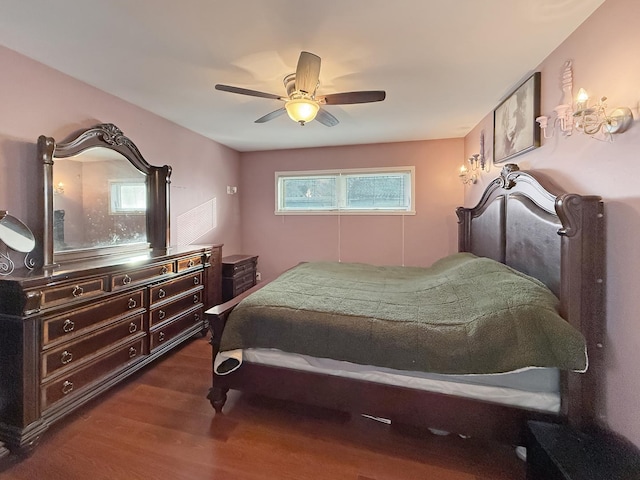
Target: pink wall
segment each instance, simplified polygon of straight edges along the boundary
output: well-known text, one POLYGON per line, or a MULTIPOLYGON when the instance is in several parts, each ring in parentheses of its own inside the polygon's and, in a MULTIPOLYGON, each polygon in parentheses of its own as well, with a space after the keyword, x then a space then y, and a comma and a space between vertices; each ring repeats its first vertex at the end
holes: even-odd
POLYGON ((242 210, 242 244, 244 253, 259 254, 259 269, 265 278, 273 276, 301 261, 324 260, 382 264, 429 265, 438 258, 457 251, 457 220, 455 209, 463 201, 463 189, 456 176, 456 169, 463 156, 463 139, 449 139, 445 140, 243 153, 241 157, 241 180, 239 188, 242 210), (350 215, 278 216, 274 214, 275 200, 275 171, 321 170, 381 166, 416 166, 416 215, 400 216, 354 216, 350 215))
MULTIPOLYGON (((260 270, 269 277, 303 260, 325 259, 390 264, 425 265, 456 250, 456 221, 454 208, 463 202, 473 206, 487 182, 495 176, 497 167, 464 193, 454 173, 463 158, 478 151, 478 136, 482 129, 491 139, 492 121, 490 113, 465 139, 446 140, 241 154, 0 46, 0 103, 3 113, 0 120, 0 206, 38 230, 41 223, 37 194, 42 180, 34 142, 41 134, 61 139, 77 129, 104 122, 115 123, 132 139, 152 165, 172 164, 172 226, 178 216, 215 198, 217 209, 216 227, 199 239, 198 243, 223 242, 225 254, 245 252, 260 254, 260 270), (416 165, 417 215, 404 217, 314 216, 274 216, 274 171, 281 170, 348 168, 394 165, 416 165), (226 195, 226 185, 239 185, 239 195, 226 195)), ((640 127, 637 123, 611 145, 578 135, 548 139, 541 148, 517 158, 521 168, 543 170, 568 190, 586 194, 601 194, 606 202, 607 230, 607 354, 606 420, 612 428, 640 445, 640 421, 636 418, 640 386, 640 329, 638 325, 640 273, 640 200, 636 170, 640 139, 640 127)), ((565 59, 573 59, 575 86, 583 86, 595 96, 608 95, 611 105, 629 105, 638 119, 640 64, 636 59, 640 44, 640 32, 632 22, 640 16, 640 3, 636 0, 609 0, 537 68, 542 72, 543 112, 548 114, 560 100, 559 76, 565 59)))
MULTIPOLYGON (((565 189, 576 193, 601 195, 604 199, 607 228, 607 298, 606 372, 605 411, 601 414, 610 427, 640 446, 640 421, 638 414, 640 399, 640 295, 640 191, 636 174, 640 147, 640 126, 637 119, 630 130, 614 138, 614 143, 601 142, 580 134, 564 137, 560 135, 544 140, 542 147, 514 159, 521 168, 543 171, 565 189)), ((636 59, 640 46, 640 30, 631 27, 631 20, 640 18, 640 3, 636 0, 608 0, 597 11, 535 70, 542 72, 542 113, 548 115, 561 100, 560 77, 565 60, 573 60, 574 96, 582 86, 595 98, 607 96, 610 107, 630 106, 636 119, 640 118, 638 108, 640 97, 640 62, 636 59)), ((490 139, 492 135, 492 116, 488 115, 465 139, 466 155, 477 152, 479 133, 483 128, 490 139)), ((468 192, 464 202, 470 206, 477 201, 481 191, 494 174, 490 174, 468 192)))
MULTIPOLYGON (((114 123, 136 144, 148 162, 155 165, 171 165, 173 169, 171 188, 171 225, 175 228, 177 216, 215 198, 217 209, 216 227, 197 239, 195 243, 225 243, 225 251, 237 249, 240 243, 239 198, 226 194, 226 185, 237 185, 239 175, 239 153, 181 127, 173 123, 5 48, 0 46, 0 103, 3 113, 0 118, 0 209, 5 209, 22 220, 33 230, 38 230, 42 224, 41 201, 42 167, 36 156, 36 140, 42 134, 61 141, 76 130, 100 123, 114 123)), ((176 239, 175 229, 172 234, 172 244, 176 239)))

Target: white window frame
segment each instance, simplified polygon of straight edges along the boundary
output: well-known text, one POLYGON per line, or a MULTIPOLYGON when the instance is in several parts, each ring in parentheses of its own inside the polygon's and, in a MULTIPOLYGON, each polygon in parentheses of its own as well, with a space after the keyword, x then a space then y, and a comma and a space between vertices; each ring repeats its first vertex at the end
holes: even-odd
POLYGON ((142 215, 146 214, 146 183, 144 179, 140 180, 136 179, 120 179, 116 180, 108 180, 109 196, 109 215, 142 215), (142 186, 145 190, 145 209, 131 208, 125 208, 120 206, 121 187, 126 186, 142 186))
POLYGON ((302 171, 285 171, 275 172, 275 215, 415 215, 415 166, 401 166, 399 167, 388 167, 345 169, 302 171), (346 197, 344 190, 347 175, 372 175, 379 174, 384 175, 391 173, 406 173, 410 175, 409 209, 391 208, 360 209, 345 207, 346 197), (338 205, 337 208, 316 209, 285 209, 283 203, 281 178, 282 179, 320 177, 333 176, 337 178, 336 191, 338 205))

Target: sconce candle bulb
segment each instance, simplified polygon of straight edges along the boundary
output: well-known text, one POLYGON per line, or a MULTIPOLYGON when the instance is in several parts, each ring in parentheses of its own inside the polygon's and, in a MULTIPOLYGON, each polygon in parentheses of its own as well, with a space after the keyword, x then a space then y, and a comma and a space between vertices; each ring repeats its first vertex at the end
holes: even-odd
POLYGON ((580 88, 578 92, 577 98, 576 109, 578 111, 584 110, 586 107, 588 103, 589 97, 587 93, 584 89, 585 88, 580 88))

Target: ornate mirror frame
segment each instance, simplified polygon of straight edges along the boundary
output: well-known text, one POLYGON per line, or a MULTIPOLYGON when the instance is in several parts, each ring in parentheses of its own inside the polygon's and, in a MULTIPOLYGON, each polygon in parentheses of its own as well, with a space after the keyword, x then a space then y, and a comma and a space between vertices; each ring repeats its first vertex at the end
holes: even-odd
MULTIPOLYGON (((146 225, 148 248, 155 252, 166 252, 169 245, 169 191, 171 166, 152 166, 146 161, 134 143, 114 124, 100 124, 96 126, 80 132, 63 143, 56 143, 54 139, 43 135, 38 138, 38 158, 42 161, 44 170, 44 212, 43 257, 44 268, 56 267, 56 262, 67 258, 71 260, 93 258, 97 256, 97 249, 89 248, 74 252, 73 256, 68 256, 64 253, 56 253, 54 259, 53 179, 53 168, 55 159, 70 158, 87 150, 99 147, 115 151, 127 158, 132 165, 146 177, 147 202, 146 225)), ((109 255, 106 250, 120 255, 132 250, 139 251, 140 247, 131 247, 124 245, 113 250, 107 249, 100 255, 109 255)))

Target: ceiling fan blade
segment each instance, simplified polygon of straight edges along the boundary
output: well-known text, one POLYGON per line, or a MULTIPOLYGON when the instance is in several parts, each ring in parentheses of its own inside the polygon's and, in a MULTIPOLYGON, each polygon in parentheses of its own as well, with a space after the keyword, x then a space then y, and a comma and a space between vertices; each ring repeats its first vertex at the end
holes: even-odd
POLYGON ((319 80, 321 61, 320 57, 311 53, 303 51, 300 55, 296 69, 295 86, 296 90, 302 91, 307 93, 313 95, 317 87, 319 80))
POLYGON ((233 93, 258 97, 272 99, 280 100, 284 100, 282 97, 277 95, 258 91, 220 84, 216 84, 214 89, 218 90, 233 93))
POLYGON ((280 116, 286 112, 286 109, 283 107, 279 109, 271 112, 256 120, 255 121, 254 123, 264 123, 280 116))
POLYGON ((315 118, 315 119, 327 127, 331 127, 337 125, 339 122, 337 118, 325 110, 320 108, 315 118))
POLYGON ((351 104, 366 103, 382 101, 386 98, 386 91, 357 91, 355 92, 350 92, 330 94, 319 97, 318 100, 322 103, 329 105, 338 105, 351 104))

